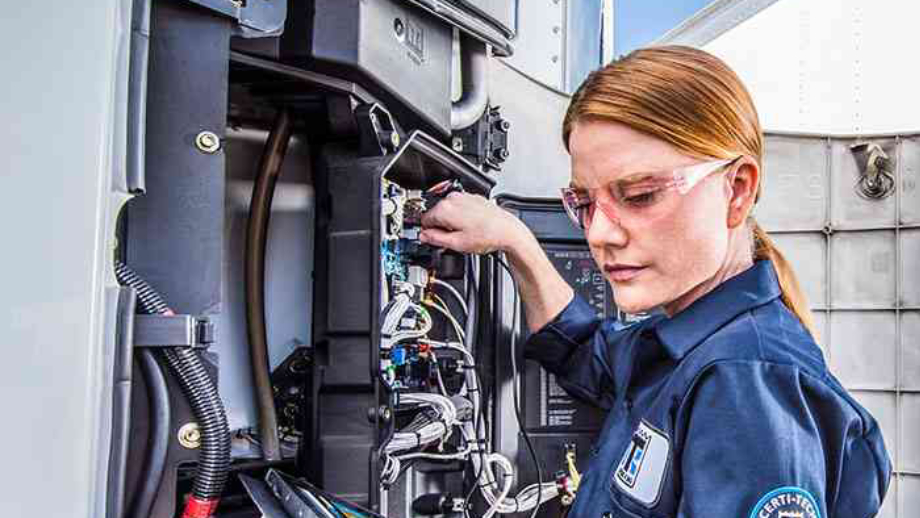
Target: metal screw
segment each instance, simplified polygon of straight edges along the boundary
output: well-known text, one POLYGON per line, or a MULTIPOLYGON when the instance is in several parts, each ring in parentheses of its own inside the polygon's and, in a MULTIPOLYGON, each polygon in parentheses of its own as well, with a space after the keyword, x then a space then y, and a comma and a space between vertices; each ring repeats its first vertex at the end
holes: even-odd
POLYGON ((202 153, 212 154, 217 152, 220 148, 221 143, 219 137, 213 132, 205 130, 200 132, 195 139, 195 145, 202 153))
POLYGON ((554 63, 558 62, 559 58, 559 56, 557 55, 555 55, 551 57, 551 61, 554 63))
POLYGON ((397 131, 393 131, 390 135, 390 140, 393 147, 393 149, 398 149, 400 145, 401 142, 399 133, 397 131))
POLYGON ((399 18, 394 19, 394 31, 397 37, 401 41, 405 34, 405 23, 399 18))
POLYGON ((200 447, 201 443, 201 434, 199 426, 196 422, 188 422, 179 429, 177 436, 179 443, 184 447, 188 449, 196 449, 200 447))
POLYGON ((559 34, 561 31, 561 27, 559 26, 554 26, 552 30, 553 33, 555 34, 559 34))
POLYGON ((463 140, 459 137, 454 137, 452 140, 452 147, 454 151, 459 152, 463 151, 464 147, 464 145, 463 140))

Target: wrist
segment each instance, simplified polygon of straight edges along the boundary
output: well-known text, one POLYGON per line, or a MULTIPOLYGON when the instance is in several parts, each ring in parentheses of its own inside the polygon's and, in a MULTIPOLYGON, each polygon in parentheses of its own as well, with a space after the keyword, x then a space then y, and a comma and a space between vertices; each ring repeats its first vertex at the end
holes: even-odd
POLYGON ((517 218, 509 214, 510 224, 509 226, 510 230, 503 241, 499 246, 499 250, 513 259, 526 257, 533 252, 534 247, 540 247, 530 230, 517 218))

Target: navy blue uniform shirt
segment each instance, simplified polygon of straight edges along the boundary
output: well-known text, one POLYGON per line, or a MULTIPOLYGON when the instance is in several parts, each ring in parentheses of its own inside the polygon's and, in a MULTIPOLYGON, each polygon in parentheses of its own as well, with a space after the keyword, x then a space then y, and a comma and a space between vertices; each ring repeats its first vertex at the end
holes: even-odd
POLYGON ((813 338, 782 302, 776 274, 770 261, 758 261, 748 270, 728 280, 673 317, 657 316, 618 331, 613 320, 597 320, 593 309, 577 296, 557 317, 528 339, 524 356, 539 361, 570 394, 609 411, 568 518, 654 517, 735 518, 867 518, 875 515, 887 491, 891 466, 877 422, 831 375, 813 338))

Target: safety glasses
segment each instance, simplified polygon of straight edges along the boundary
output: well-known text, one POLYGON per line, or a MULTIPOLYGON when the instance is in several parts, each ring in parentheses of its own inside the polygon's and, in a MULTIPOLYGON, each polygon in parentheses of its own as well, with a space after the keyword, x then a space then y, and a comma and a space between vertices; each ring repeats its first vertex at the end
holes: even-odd
POLYGON ((664 172, 635 173, 600 186, 588 189, 569 187, 561 189, 563 204, 569 217, 576 226, 586 231, 590 227, 597 207, 601 209, 607 218, 618 224, 624 219, 634 219, 653 220, 664 216, 674 209, 676 198, 687 193, 701 180, 735 162, 738 158, 730 160, 722 160, 712 161, 664 172))

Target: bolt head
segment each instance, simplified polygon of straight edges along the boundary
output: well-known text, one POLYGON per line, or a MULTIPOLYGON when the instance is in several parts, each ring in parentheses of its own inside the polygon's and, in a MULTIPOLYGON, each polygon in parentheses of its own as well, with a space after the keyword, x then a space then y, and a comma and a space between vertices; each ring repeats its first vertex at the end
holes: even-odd
POLYGON ((203 153, 211 154, 215 153, 220 149, 221 143, 220 138, 213 132, 205 130, 201 132, 196 136, 195 143, 196 147, 203 153))
POLYGON ((454 137, 452 140, 452 147, 454 151, 459 152, 463 151, 464 147, 464 144, 462 139, 458 137, 454 137))
POLYGON ((196 449, 200 447, 201 443, 201 432, 199 426, 196 422, 188 422, 179 429, 177 436, 179 443, 184 447, 188 449, 196 449))

